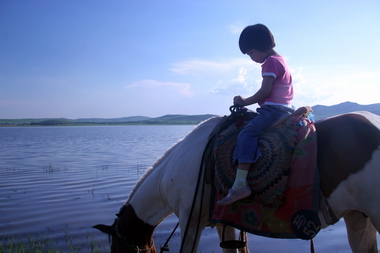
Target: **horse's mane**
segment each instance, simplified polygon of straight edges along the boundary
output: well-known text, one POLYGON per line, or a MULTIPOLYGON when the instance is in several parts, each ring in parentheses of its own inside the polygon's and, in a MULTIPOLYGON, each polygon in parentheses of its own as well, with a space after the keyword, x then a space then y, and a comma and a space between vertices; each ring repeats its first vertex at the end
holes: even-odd
POLYGON ((124 205, 127 205, 134 195, 137 190, 138 190, 140 186, 144 181, 165 159, 167 157, 173 152, 177 150, 177 149, 184 140, 193 134, 204 128, 209 126, 211 124, 215 125, 216 123, 220 121, 221 117, 212 117, 212 118, 205 120, 200 123, 182 139, 181 139, 164 153, 152 166, 146 171, 136 184, 132 190, 127 200, 124 205))

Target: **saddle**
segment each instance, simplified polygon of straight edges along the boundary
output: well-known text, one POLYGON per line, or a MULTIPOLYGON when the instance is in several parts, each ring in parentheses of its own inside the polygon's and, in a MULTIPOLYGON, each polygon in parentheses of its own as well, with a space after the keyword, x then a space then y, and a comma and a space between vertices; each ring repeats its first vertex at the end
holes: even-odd
POLYGON ((262 155, 256 163, 252 164, 247 177, 247 181, 252 191, 252 195, 246 199, 238 201, 228 206, 222 207, 216 205, 216 201, 224 197, 233 184, 236 173, 236 169, 233 163, 233 155, 238 133, 257 114, 244 108, 235 108, 230 108, 231 116, 225 116, 210 135, 204 157, 212 158, 204 162, 206 169, 206 181, 212 185, 212 197, 210 205, 210 221, 214 223, 220 223, 238 228, 250 233, 278 238, 298 238, 309 239, 316 235, 317 231, 312 228, 305 229, 299 223, 303 218, 308 221, 313 220, 315 227, 320 226, 318 217, 315 217, 318 210, 319 194, 318 174, 316 168, 316 134, 314 124, 308 117, 312 109, 308 107, 301 107, 285 119, 271 127, 259 140, 259 147, 262 155), (298 232, 299 230, 307 231, 308 236, 298 232))

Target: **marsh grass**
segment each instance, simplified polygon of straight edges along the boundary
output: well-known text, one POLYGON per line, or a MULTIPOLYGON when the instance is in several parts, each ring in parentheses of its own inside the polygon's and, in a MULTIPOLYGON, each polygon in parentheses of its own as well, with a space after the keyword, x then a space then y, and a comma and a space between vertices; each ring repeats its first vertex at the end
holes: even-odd
MULTIPOLYGON (((76 241, 74 244, 73 237, 69 232, 67 227, 63 229, 63 234, 60 238, 55 238, 48 234, 44 235, 34 236, 28 235, 17 237, 6 237, 0 238, 0 253, 106 253, 110 252, 110 244, 106 242, 102 244, 96 242, 92 236, 86 235, 81 242, 76 241)), ((154 235, 157 251, 158 253, 165 242, 160 240, 163 238, 157 238, 157 235, 154 235)), ((173 251, 170 246, 171 243, 179 243, 177 242, 169 242, 169 249, 168 253, 178 252, 175 250, 173 251)), ((204 251, 200 249, 200 253, 209 253, 220 252, 218 251, 204 251)), ((174 248, 178 246, 177 244, 174 248)))
POLYGON ((47 172, 52 172, 67 171, 69 170, 69 166, 64 166, 59 164, 55 164, 49 163, 49 165, 43 167, 43 170, 47 172))
POLYGON ((69 235, 65 235, 64 242, 60 241, 54 240, 48 236, 40 236, 36 238, 32 236, 23 237, 15 238, 2 238, 0 241, 0 253, 61 253, 65 252, 70 253, 98 253, 109 252, 109 245, 102 245, 96 244, 93 238, 87 237, 86 242, 79 245, 73 243, 69 235))

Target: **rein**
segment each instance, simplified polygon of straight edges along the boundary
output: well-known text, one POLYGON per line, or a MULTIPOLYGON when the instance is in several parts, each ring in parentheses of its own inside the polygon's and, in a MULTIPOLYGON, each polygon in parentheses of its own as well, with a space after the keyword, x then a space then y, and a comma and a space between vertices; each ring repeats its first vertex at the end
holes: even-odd
MULTIPOLYGON (((192 214, 193 215, 197 199, 200 186, 202 186, 200 195, 200 199, 199 214, 201 213, 203 206, 203 200, 205 189, 205 182, 204 162, 206 158, 206 154, 205 150, 207 150, 211 144, 212 146, 215 137, 226 125, 217 125, 211 133, 210 133, 208 142, 207 143, 202 156, 198 177, 193 200, 189 216, 186 227, 184 233, 183 239, 181 243, 180 253, 182 253, 184 248, 184 244, 190 226, 192 214)), ((229 108, 231 115, 225 119, 235 118, 244 116, 246 111, 248 110, 243 107, 234 105, 229 108)), ((197 226, 196 232, 194 236, 195 238, 198 236, 200 223, 201 219, 200 215, 198 215, 197 226)), ((192 246, 191 253, 195 250, 196 245, 196 241, 194 241, 192 246)))
MULTIPOLYGON (((122 214, 117 214, 118 218, 116 219, 116 223, 115 230, 116 234, 123 242, 127 251, 131 251, 137 253, 150 251, 153 248, 154 244, 152 240, 150 243, 150 245, 148 249, 142 249, 138 246, 132 243, 127 240, 127 237, 122 226, 122 214)), ((123 207, 121 211, 122 213, 123 211, 123 207)))
MULTIPOLYGON (((203 169, 204 154, 203 154, 198 177, 196 186, 193 200, 188 220, 185 230, 182 242, 181 241, 180 253, 182 253, 184 248, 184 243, 186 239, 190 225, 192 216, 195 208, 198 192, 201 181, 202 181, 203 169)), ((199 212, 200 214, 203 207, 202 199, 203 200, 205 188, 205 184, 203 182, 202 186, 202 189, 200 203, 199 212)), ((197 227, 195 237, 196 238, 199 232, 199 227, 201 218, 199 214, 198 216, 197 227)), ((196 241, 193 242, 191 253, 192 252, 194 252, 196 243, 196 241)), ((210 145, 211 142, 209 141, 206 146, 210 145)))
POLYGON ((165 243, 163 247, 161 247, 160 253, 164 252, 165 251, 169 251, 169 247, 168 244, 171 238, 174 234, 179 225, 179 221, 168 238, 165 243))

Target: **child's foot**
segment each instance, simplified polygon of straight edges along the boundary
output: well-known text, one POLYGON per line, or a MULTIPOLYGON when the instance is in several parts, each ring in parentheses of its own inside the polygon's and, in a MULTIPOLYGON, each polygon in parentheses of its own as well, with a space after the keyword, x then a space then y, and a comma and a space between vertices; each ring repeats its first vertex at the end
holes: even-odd
POLYGON ((247 185, 245 185, 245 186, 236 191, 232 189, 230 189, 228 195, 221 200, 217 201, 217 205, 222 206, 231 204, 238 200, 243 199, 251 195, 251 190, 249 186, 247 185))

